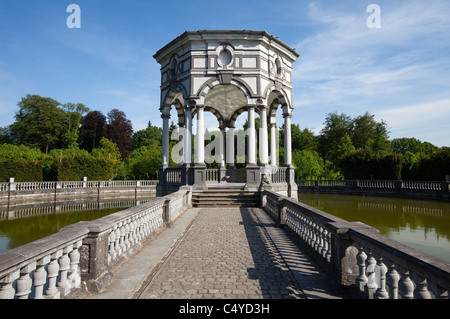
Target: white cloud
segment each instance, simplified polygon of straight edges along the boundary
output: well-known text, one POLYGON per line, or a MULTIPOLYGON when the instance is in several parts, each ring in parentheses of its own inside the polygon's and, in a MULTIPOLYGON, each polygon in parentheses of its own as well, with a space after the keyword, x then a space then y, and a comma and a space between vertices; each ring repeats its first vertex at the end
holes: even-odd
MULTIPOLYGON (((351 8, 339 2, 332 5, 316 2, 309 4, 308 17, 317 24, 315 31, 294 46, 301 55, 294 65, 294 104, 297 109, 294 118, 306 123, 306 127, 314 126, 315 131, 320 131, 319 117, 321 124, 328 113, 338 111, 352 116, 361 115, 367 111, 377 116, 388 107, 400 111, 404 105, 415 105, 401 121, 396 120, 394 113, 382 113, 391 116, 387 120, 393 131, 397 131, 396 125, 411 127, 425 123, 415 118, 428 108, 438 109, 436 105, 443 106, 444 101, 450 100, 450 42, 448 38, 450 27, 450 20, 446 14, 450 11, 450 3, 441 1, 421 2, 417 1, 399 2, 390 2, 378 1, 381 8, 382 29, 369 29, 365 23, 369 14, 365 12, 364 4, 359 3, 351 8)), ((433 121, 430 117, 427 137, 434 128, 433 121)), ((450 126, 444 128, 449 136, 450 126)), ((412 137, 417 131, 410 131, 412 137)), ((420 134, 426 134, 424 129, 420 134)))

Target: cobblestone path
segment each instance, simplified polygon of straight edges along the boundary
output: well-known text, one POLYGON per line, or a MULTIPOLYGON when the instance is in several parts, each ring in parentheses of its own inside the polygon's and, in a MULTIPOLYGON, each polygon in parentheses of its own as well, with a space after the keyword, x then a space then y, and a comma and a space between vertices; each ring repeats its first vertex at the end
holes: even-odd
MULTIPOLYGON (((252 208, 204 208, 198 215, 184 236, 162 264, 146 281, 135 297, 151 299, 183 299, 228 298, 239 299, 250 298, 254 299, 269 298, 279 299, 284 298, 303 298, 303 293, 274 245, 267 234, 265 229, 252 208)), ((263 225, 268 228, 273 226, 265 220, 263 225)))

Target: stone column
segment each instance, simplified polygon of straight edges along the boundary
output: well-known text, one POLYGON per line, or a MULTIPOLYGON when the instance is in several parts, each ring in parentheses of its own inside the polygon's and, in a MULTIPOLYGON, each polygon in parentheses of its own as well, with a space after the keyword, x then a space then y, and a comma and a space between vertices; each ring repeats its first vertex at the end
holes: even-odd
POLYGON ((204 107, 200 105, 197 109, 197 129, 196 140, 195 159, 195 163, 198 164, 204 163, 204 107))
POLYGON ((229 165, 230 166, 235 166, 235 162, 234 133, 234 127, 230 127, 227 132, 226 135, 226 161, 229 165))
POLYGON ((268 164, 269 163, 268 158, 268 150, 267 117, 267 107, 263 105, 260 108, 260 127, 259 131, 260 133, 259 137, 260 145, 260 163, 264 166, 268 164))
POLYGON ((183 123, 179 123, 178 126, 179 126, 178 133, 177 155, 177 162, 179 166, 180 166, 185 163, 185 159, 186 155, 185 156, 186 151, 185 146, 185 124, 183 123), (183 143, 183 146, 181 146, 181 143, 183 143))
POLYGON ((292 163, 291 142, 291 122, 290 120, 292 116, 291 114, 284 114, 285 125, 284 139, 285 159, 285 165, 291 165, 292 163))
POLYGON ((163 120, 162 144, 162 166, 166 168, 169 164, 169 122, 170 114, 164 114, 164 112, 161 116, 163 120))
POLYGON ((297 198, 298 196, 297 192, 298 188, 295 179, 295 168, 292 164, 291 139, 291 122, 290 120, 292 116, 291 114, 284 114, 285 124, 285 135, 284 139, 285 157, 286 176, 287 190, 287 197, 297 198))
POLYGON ((220 167, 225 167, 225 128, 219 128, 220 130, 220 139, 219 143, 220 143, 219 151, 219 155, 220 167))
POLYGON ((277 166, 277 153, 276 144, 276 123, 270 123, 270 155, 271 159, 270 160, 270 164, 273 166, 277 166))
POLYGON ((261 174, 260 167, 256 163, 256 141, 255 122, 254 117, 255 109, 254 111, 255 106, 249 106, 248 109, 248 161, 246 167, 246 182, 245 189, 255 191, 259 189, 261 178, 261 174))
POLYGON ((218 175, 219 173, 219 183, 228 181, 227 180, 226 173, 225 160, 225 128, 223 127, 219 127, 220 131, 219 150, 219 157, 220 165, 218 175))
POLYGON ((236 174, 235 159, 234 135, 234 127, 229 127, 226 134, 226 162, 228 165, 226 172, 228 173, 226 173, 228 177, 228 181, 233 182, 235 182, 237 178, 236 174))
POLYGON ((185 109, 185 121, 184 142, 184 161, 187 165, 192 163, 192 111, 191 106, 188 105, 185 109))
POLYGON ((249 106, 248 111, 248 164, 256 164, 256 139, 255 132, 255 113, 254 106, 249 106))
POLYGON ((204 160, 204 106, 200 104, 197 108, 197 130, 196 139, 195 154, 194 177, 194 188, 206 188, 206 166, 204 160))

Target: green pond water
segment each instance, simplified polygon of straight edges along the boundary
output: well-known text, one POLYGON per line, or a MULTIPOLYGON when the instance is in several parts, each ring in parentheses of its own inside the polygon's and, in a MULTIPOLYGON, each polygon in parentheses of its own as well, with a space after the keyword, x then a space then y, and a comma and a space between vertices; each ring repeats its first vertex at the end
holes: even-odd
POLYGON ((17 219, 0 221, 0 253, 17 247, 58 232, 64 227, 80 221, 90 221, 116 212, 122 209, 111 209, 93 210, 73 212, 58 214, 52 214, 40 216, 36 216, 17 219))
POLYGON ((39 205, 29 206, 16 206, 8 208, 3 207, 0 211, 0 253, 4 252, 17 247, 59 232, 63 227, 82 221, 91 221, 106 216, 133 206, 139 205, 150 201, 153 197, 139 198, 141 199, 129 198, 112 199, 100 201, 80 201, 75 203, 71 202, 55 205, 51 203, 43 203, 39 205))
POLYGON ((380 234, 414 248, 444 260, 450 262, 450 202, 412 199, 381 197, 325 194, 298 194, 299 201, 330 214, 348 221, 354 222, 358 221, 371 226, 379 230, 380 234))

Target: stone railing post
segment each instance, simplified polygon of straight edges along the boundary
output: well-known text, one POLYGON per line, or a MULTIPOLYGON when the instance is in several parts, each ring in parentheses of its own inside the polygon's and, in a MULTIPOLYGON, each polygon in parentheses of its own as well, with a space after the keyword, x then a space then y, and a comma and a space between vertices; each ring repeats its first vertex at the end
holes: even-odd
POLYGON ((166 199, 164 203, 163 210, 164 210, 163 217, 164 223, 165 223, 167 227, 172 227, 173 222, 171 219, 170 201, 170 199, 166 199))
POLYGON ((86 282, 86 287, 88 291, 99 292, 107 285, 112 277, 109 267, 108 253, 110 248, 109 236, 111 231, 114 231, 109 223, 105 224, 85 222, 89 229, 89 236, 83 239, 81 247, 79 243, 72 248, 77 249, 79 246, 79 255, 70 255, 69 268, 70 270, 70 264, 79 258, 80 274, 78 274, 72 265, 71 273, 68 278, 69 284, 74 283, 78 280, 78 275, 80 275, 82 281, 86 282))
POLYGON ((287 210, 286 203, 283 197, 278 197, 278 204, 277 202, 278 210, 278 218, 279 226, 282 227, 286 224, 287 216, 287 210))
POLYGON ((330 241, 331 249, 330 247, 331 254, 330 267, 331 265, 330 273, 335 282, 345 286, 349 286, 354 284, 357 272, 354 266, 354 263, 356 256, 355 250, 351 249, 353 242, 347 234, 349 226, 348 224, 343 224, 336 222, 332 222, 325 225, 331 236, 330 241), (352 268, 352 272, 348 270, 352 268))
POLYGON ((16 190, 16 183, 14 182, 14 178, 9 178, 8 182, 9 184, 9 191, 13 191, 16 190))

